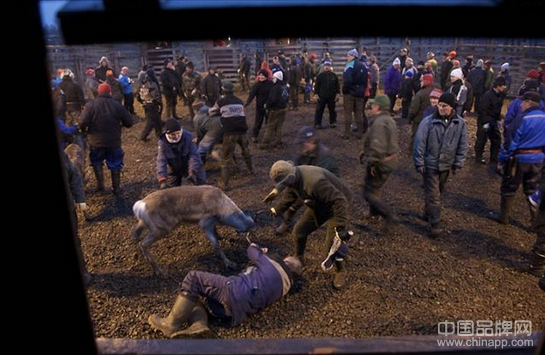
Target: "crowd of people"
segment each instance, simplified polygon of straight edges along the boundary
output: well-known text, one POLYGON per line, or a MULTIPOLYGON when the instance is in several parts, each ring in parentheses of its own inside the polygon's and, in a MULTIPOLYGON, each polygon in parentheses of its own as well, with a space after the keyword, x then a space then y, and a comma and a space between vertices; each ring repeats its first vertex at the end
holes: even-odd
MULTIPOLYGON (((157 139, 156 176, 159 190, 187 184, 202 185, 207 183, 206 161, 221 144, 219 155, 221 175, 218 185, 224 191, 231 190, 230 179, 237 167, 235 152, 238 145, 249 174, 256 174, 252 156, 252 148, 272 150, 283 146, 283 127, 288 111, 298 111, 300 92, 304 103, 316 102, 313 124, 300 128, 297 139, 302 148, 293 162, 280 157, 269 169, 274 190, 262 201, 269 202, 279 198, 270 209, 271 215, 282 217, 282 223, 275 229, 278 235, 290 234, 293 244, 292 254, 283 260, 252 242, 247 252, 255 266, 238 275, 229 277, 192 271, 184 279, 181 292, 167 318, 150 315, 149 324, 170 337, 207 335, 210 331, 207 325, 206 311, 235 325, 284 296, 290 290, 294 275, 301 274, 308 235, 327 224, 322 269, 335 268, 333 288, 346 288, 348 251, 355 238, 349 224, 353 193, 343 180, 335 155, 315 133, 323 129, 322 118, 327 105, 330 130, 337 127, 336 103, 342 100, 344 131, 342 138, 360 140, 359 160, 365 170, 363 195, 369 206, 368 217, 383 217, 382 233, 388 234, 393 227, 403 222, 381 196, 381 190, 398 166, 399 152, 397 119, 407 120, 412 130, 410 149, 415 169, 422 177, 425 208, 422 218, 429 222, 429 236, 436 239, 442 235, 441 198, 449 176, 457 174, 467 161, 469 147, 466 120, 476 113, 475 163, 480 164, 490 162, 502 178, 498 223, 507 224, 517 190, 522 184, 537 237, 526 272, 541 278, 540 285, 545 291, 545 219, 541 197, 545 189, 544 161, 545 133, 545 62, 528 73, 523 85, 514 93, 508 63, 502 63, 498 76, 493 73, 491 60, 467 56, 462 67, 455 51, 446 51, 441 64, 430 51, 424 61, 414 62, 406 48, 402 48, 387 70, 383 83, 384 95, 379 94, 380 74, 377 58, 353 49, 347 52, 341 79, 334 72, 332 58, 326 54, 320 64, 317 56, 307 53, 287 58, 280 52, 272 58, 272 66, 265 62, 257 69, 255 82, 250 81, 251 61, 241 54, 238 72, 241 92, 248 91, 246 102, 237 96, 234 84, 220 78, 212 66, 202 78, 188 58, 167 59, 158 81, 153 68, 144 65, 135 83, 129 76, 129 68, 123 67, 117 79, 106 57, 101 58, 97 68, 87 70, 83 87, 76 83, 70 69, 61 70, 51 85, 57 119, 67 144, 76 131, 84 134, 89 145, 89 156, 99 192, 104 192, 103 162, 111 172, 113 194, 121 194, 120 172, 123 166, 122 129, 134 124, 134 97, 142 105, 146 124, 139 138, 146 142, 153 129, 157 139), (193 133, 183 129, 176 111, 179 96, 192 116, 193 133), (244 109, 255 99, 255 119, 250 125, 244 109), (504 100, 509 93, 516 96, 502 115, 504 100), (483 155, 487 140, 491 140, 488 162, 483 155), (401 102, 400 118, 394 111, 398 98, 401 102), (301 208, 299 217, 292 228, 292 221, 301 208)), ((86 208, 81 191, 73 189, 76 206, 86 208)), ((74 169, 66 169, 72 174, 78 174, 74 169)))

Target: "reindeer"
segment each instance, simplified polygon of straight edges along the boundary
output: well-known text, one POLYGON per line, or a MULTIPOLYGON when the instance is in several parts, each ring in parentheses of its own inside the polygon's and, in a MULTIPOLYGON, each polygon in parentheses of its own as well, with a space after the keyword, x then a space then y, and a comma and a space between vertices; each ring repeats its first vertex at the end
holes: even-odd
POLYGON ((154 192, 133 204, 133 211, 138 221, 131 231, 133 241, 138 244, 140 250, 151 266, 155 274, 165 277, 166 273, 157 265, 150 252, 150 246, 157 240, 165 236, 176 227, 181 224, 197 224, 204 230, 205 234, 217 251, 226 267, 235 269, 237 265, 229 260, 219 246, 215 225, 220 224, 231 226, 239 233, 245 232, 253 228, 255 224, 252 218, 240 210, 234 202, 219 189, 212 186, 204 185, 202 186, 180 186, 154 192), (144 229, 149 230, 143 239, 139 237, 144 229))

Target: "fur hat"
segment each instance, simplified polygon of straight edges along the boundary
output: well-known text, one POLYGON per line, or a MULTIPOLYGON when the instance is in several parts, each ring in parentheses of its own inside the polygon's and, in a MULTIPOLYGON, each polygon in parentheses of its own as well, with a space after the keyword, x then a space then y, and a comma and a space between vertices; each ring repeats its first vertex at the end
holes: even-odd
POLYGON ((294 175, 296 171, 295 167, 291 161, 277 160, 272 166, 270 170, 270 178, 277 183, 282 181, 289 175, 294 175))

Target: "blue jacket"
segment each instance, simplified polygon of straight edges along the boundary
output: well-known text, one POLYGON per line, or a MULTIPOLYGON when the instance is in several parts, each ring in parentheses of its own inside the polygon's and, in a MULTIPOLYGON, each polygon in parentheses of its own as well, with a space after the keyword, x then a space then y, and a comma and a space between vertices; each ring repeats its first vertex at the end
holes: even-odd
POLYGON ((197 178, 197 185, 204 184, 206 179, 205 170, 199 154, 198 155, 197 147, 193 141, 193 135, 185 129, 179 143, 169 143, 164 132, 160 137, 158 143, 158 152, 156 166, 157 178, 165 178, 169 175, 186 177, 193 171, 197 178))
POLYGON ((500 161, 505 162, 514 154, 518 162, 536 164, 543 163, 545 157, 544 152, 528 154, 518 154, 516 151, 520 149, 545 149, 545 113, 542 109, 536 108, 531 108, 523 112, 523 118, 519 128, 517 130, 513 137, 508 149, 500 151, 500 161))
MULTIPOLYGON (((513 137, 518 129, 522 121, 524 114, 520 107, 521 102, 520 98, 515 98, 508 107, 507 112, 505 116, 503 127, 504 128, 503 133, 504 143, 503 148, 507 150, 509 147, 513 137)), ((540 105, 540 109, 545 112, 545 102, 541 100, 540 105)))
POLYGON ((289 276, 281 265, 264 254, 260 248, 253 246, 248 246, 247 253, 249 260, 256 266, 251 266, 245 271, 235 276, 231 276, 228 280, 230 300, 229 304, 232 317, 232 325, 236 325, 241 323, 249 316, 258 312, 283 297, 291 289, 292 282, 289 276))
POLYGON ((396 95, 400 92, 401 82, 402 78, 400 70, 396 69, 392 66, 387 71, 384 81, 384 93, 388 95, 389 94, 396 95))
POLYGON ((122 74, 120 74, 118 80, 122 87, 122 93, 125 95, 132 94, 132 81, 129 76, 126 76, 122 74))
POLYGON ((467 133, 465 120, 457 114, 451 119, 450 123, 445 122, 442 116, 437 113, 436 114, 425 117, 419 125, 417 133, 415 137, 413 155, 415 167, 425 166, 426 169, 438 171, 447 171, 454 167, 460 168, 462 167, 468 152, 467 133))
POLYGON ((343 74, 343 78, 342 91, 343 95, 349 94, 355 97, 359 97, 363 98, 364 96, 368 78, 367 69, 359 60, 354 59, 354 60, 347 63, 346 64, 343 74))

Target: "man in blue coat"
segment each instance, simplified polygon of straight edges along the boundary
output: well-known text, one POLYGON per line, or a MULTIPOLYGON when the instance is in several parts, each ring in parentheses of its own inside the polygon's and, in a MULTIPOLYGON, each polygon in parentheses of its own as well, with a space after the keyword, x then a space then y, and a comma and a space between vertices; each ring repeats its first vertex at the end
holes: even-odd
POLYGON ((455 175, 462 167, 468 153, 467 134, 465 120, 455 112, 456 103, 455 96, 451 93, 443 93, 439 99, 438 110, 435 114, 425 117, 419 126, 414 143, 414 164, 417 172, 423 175, 424 181, 425 203, 425 214, 430 225, 432 238, 437 238, 441 232, 439 225, 441 209, 441 196, 448 178, 451 171, 455 175))
POLYGON ((158 144, 158 151, 156 167, 157 177, 161 189, 182 185, 182 178, 185 178, 196 185, 201 185, 205 183, 206 177, 205 170, 196 146, 193 140, 193 135, 189 132, 182 129, 180 124, 175 118, 169 118, 165 124, 165 132, 160 136, 158 144))
MULTIPOLYGON (((538 92, 532 91, 528 91, 519 99, 521 100, 520 107, 523 112, 522 122, 513 137, 508 149, 504 150, 500 153, 500 162, 504 164, 503 175, 501 189, 501 202, 499 222, 503 224, 507 224, 509 219, 509 212, 513 203, 516 192, 522 182, 525 196, 530 196, 538 187, 545 157, 543 150, 545 146, 545 112, 540 109, 540 104, 541 98, 538 92)), ((531 217, 533 219, 535 212, 530 204, 531 217)))
POLYGON ((363 122, 364 96, 368 78, 367 69, 358 59, 359 55, 356 49, 352 49, 347 54, 346 63, 343 74, 343 81, 342 88, 344 111, 345 131, 342 139, 350 139, 351 131, 352 115, 354 115, 354 119, 357 127, 357 139, 361 139, 363 136, 363 122))
POLYGON ((294 257, 278 258, 269 254, 267 248, 261 248, 253 242, 247 249, 247 257, 253 264, 240 274, 228 277, 199 271, 190 271, 183 280, 181 292, 178 296, 172 309, 167 317, 162 318, 154 313, 147 319, 152 328, 160 330, 167 336, 172 338, 183 337, 204 337, 210 335, 205 307, 213 315, 227 321, 233 326, 237 325, 243 322, 250 316, 267 307, 287 294, 293 285, 293 274, 300 274, 302 269, 301 261, 294 257), (188 322, 190 326, 182 331, 181 325, 188 322))

